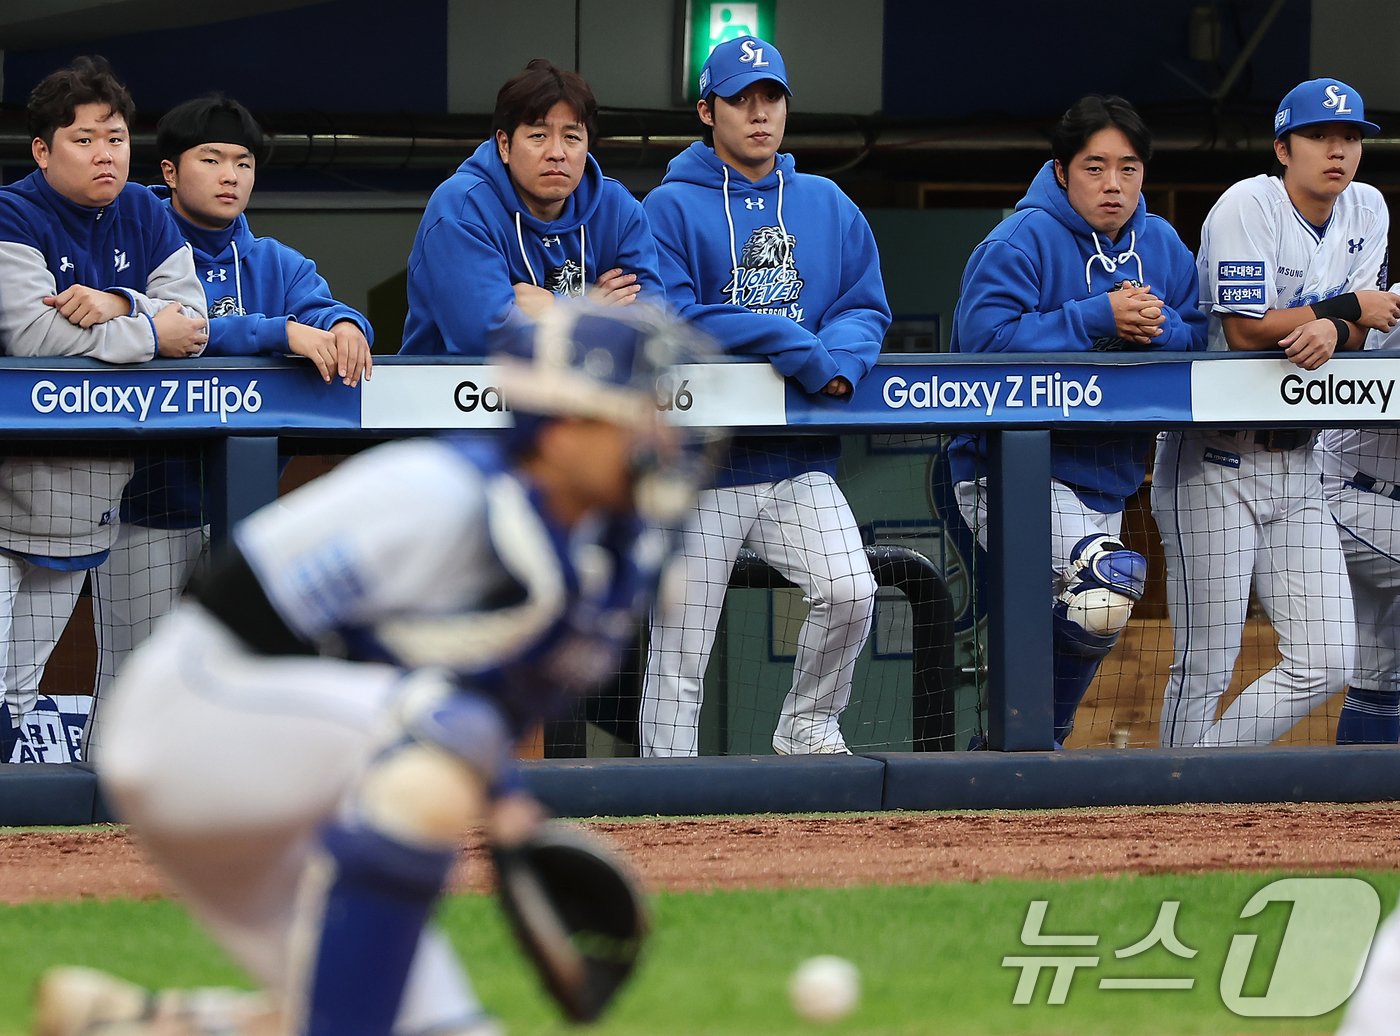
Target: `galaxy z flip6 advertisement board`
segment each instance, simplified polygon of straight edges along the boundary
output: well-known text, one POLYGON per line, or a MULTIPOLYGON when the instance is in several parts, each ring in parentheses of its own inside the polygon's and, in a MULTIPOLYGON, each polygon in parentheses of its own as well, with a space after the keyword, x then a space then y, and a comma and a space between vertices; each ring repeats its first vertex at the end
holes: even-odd
MULTIPOLYGON (((1228 354, 1186 357, 1134 356, 1131 360, 1089 362, 1080 354, 1001 359, 949 356, 894 358, 873 367, 846 399, 808 393, 764 363, 737 362, 686 366, 665 375, 657 382, 657 409, 679 425, 762 430, 781 426, 848 431, 879 428, 1056 427, 1071 424, 1130 424, 1142 427, 1201 424, 1379 425, 1400 419, 1400 354, 1371 352, 1340 355, 1313 372, 1279 358, 1228 354)), ((0 430, 20 434, 190 433, 261 434, 365 431, 391 433, 504 427, 511 422, 510 402, 489 364, 404 362, 384 356, 357 389, 321 382, 309 364, 296 361, 161 361, 123 369, 76 360, 46 361, 43 366, 0 365, 0 430)))

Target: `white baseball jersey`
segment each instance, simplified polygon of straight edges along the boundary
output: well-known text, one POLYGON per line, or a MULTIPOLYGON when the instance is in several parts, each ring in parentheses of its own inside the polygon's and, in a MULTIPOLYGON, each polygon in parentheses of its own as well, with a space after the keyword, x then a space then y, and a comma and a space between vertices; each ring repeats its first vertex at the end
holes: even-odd
POLYGON ((1210 313, 1208 349, 1227 350, 1220 314, 1262 317, 1268 310, 1306 306, 1348 292, 1384 288, 1389 218, 1382 193, 1370 185, 1353 182, 1339 197, 1325 227, 1314 227, 1296 211, 1280 178, 1262 174, 1232 185, 1215 204, 1205 220, 1197 263, 1202 307, 1210 313))
MULTIPOLYGON (((1319 439, 1319 454, 1324 480, 1331 492, 1334 483, 1348 479, 1361 472, 1382 483, 1400 484, 1400 430, 1391 426, 1367 428, 1335 428, 1323 430, 1319 439)), ((1366 350, 1400 350, 1400 328, 1387 333, 1370 331, 1364 346, 1366 350)), ((1392 293, 1400 294, 1400 283, 1390 287, 1392 293)))
MULTIPOLYGON (((1163 541, 1174 646, 1161 723, 1161 742, 1167 746, 1270 743, 1345 684, 1355 659, 1355 615, 1338 531, 1322 500, 1316 462, 1307 445, 1276 450, 1258 442, 1254 433, 1200 428, 1166 433, 1158 444, 1151 503, 1163 541), (1217 719, 1218 706, 1232 677, 1246 622, 1251 586, 1273 621, 1284 660, 1247 686, 1217 719)), ((1209 313, 1208 349, 1227 350, 1222 315, 1262 318, 1270 310, 1307 306, 1345 293, 1384 287, 1389 219, 1384 200, 1375 187, 1353 182, 1338 198, 1325 226, 1312 226, 1294 207, 1280 178, 1260 175, 1231 186, 1206 216, 1197 262, 1201 307, 1209 313)))
MULTIPOLYGON (((1323 476, 1323 487, 1331 513, 1338 526, 1347 563, 1356 614, 1358 651, 1353 684, 1363 689, 1393 691, 1400 687, 1400 522, 1400 501, 1390 494, 1400 491, 1400 428, 1386 427, 1325 429, 1320 435, 1317 452, 1323 476)), ((1366 341, 1365 349, 1400 349, 1400 330, 1383 334, 1372 330, 1366 341)), ((1390 289, 1400 294, 1399 283, 1390 289)))

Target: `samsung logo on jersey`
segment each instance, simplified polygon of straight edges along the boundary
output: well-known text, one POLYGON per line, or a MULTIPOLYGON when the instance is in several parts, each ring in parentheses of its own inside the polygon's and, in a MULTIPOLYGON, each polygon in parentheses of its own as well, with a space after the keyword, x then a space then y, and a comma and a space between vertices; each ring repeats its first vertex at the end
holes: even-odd
POLYGON ((1221 281, 1262 281, 1265 277, 1265 266, 1264 262, 1222 261, 1218 263, 1217 279, 1221 281))
POLYGON ((1301 375, 1291 374, 1284 377, 1280 383, 1280 396, 1287 405, 1311 404, 1316 405, 1374 405, 1379 403, 1382 414, 1387 412, 1395 384, 1393 380, 1349 378, 1328 375, 1325 379, 1305 380, 1301 375))

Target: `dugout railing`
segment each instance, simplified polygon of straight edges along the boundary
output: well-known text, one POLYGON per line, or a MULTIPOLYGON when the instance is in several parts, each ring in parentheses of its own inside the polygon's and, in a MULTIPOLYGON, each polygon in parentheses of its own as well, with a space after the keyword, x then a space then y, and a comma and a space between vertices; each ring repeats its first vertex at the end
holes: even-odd
MULTIPOLYGON (((1221 801, 1369 801, 1400 798, 1400 772, 1393 747, 1279 747, 1221 750, 1113 749, 1052 752, 1049 617, 1041 575, 1049 547, 1050 429, 1070 427, 1290 426, 1305 427, 1389 424, 1400 419, 1390 394, 1400 376, 1400 355, 1342 355, 1317 372, 1302 372, 1275 355, 1172 356, 1143 354, 888 357, 871 372, 848 403, 814 400, 785 387, 767 365, 735 363, 688 369, 685 422, 739 427, 740 434, 784 427, 790 432, 983 429, 990 441, 986 719, 992 752, 879 752, 848 758, 715 757, 689 760, 589 759, 530 763, 527 778, 550 805, 563 815, 999 807, 1221 801), (1364 399, 1339 402, 1337 384, 1364 382, 1387 386, 1364 399)), ((201 442, 219 492, 211 519, 214 535, 277 494, 278 449, 355 438, 389 438, 446 427, 497 428, 509 420, 485 366, 385 357, 359 391, 324 385, 300 362, 263 360, 156 361, 139 367, 114 368, 80 360, 0 360, 0 437, 20 441, 178 438, 201 442)), ((73 823, 105 816, 91 775, 81 767, 0 764, 0 823, 73 823)))

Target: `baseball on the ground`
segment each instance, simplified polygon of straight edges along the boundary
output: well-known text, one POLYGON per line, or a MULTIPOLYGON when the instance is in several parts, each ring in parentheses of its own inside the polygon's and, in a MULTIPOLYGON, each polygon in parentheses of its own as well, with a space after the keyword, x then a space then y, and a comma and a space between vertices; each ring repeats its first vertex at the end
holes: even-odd
POLYGON ((858 1002, 860 978, 858 969, 849 960, 833 955, 823 955, 810 958, 800 964, 789 980, 788 991, 793 1010, 802 1018, 816 1022, 832 1022, 844 1018, 854 1010, 858 1002))

